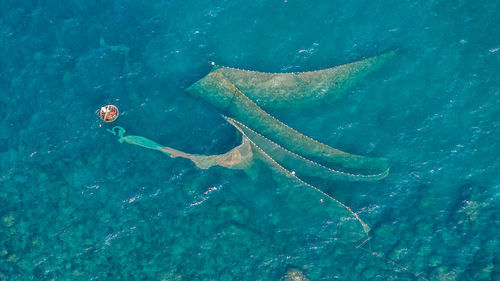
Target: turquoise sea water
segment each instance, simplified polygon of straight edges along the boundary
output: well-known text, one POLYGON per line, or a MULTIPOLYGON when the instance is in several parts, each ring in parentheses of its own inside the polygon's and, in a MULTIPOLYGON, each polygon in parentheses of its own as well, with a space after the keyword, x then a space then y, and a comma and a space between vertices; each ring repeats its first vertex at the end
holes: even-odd
POLYGON ((157 152, 118 143, 94 113, 103 104, 114 103, 122 110, 117 124, 126 128, 129 133, 148 137, 160 143, 189 152, 207 154, 222 153, 240 143, 235 131, 210 105, 185 93, 184 89, 208 73, 212 60, 222 65, 269 72, 305 71, 334 66, 397 49, 396 56, 333 104, 302 110, 272 112, 279 118, 308 135, 337 148, 357 154, 391 159, 392 171, 385 180, 370 183, 320 182, 321 188, 347 204, 372 227, 370 248, 430 280, 500 280, 499 258, 500 126, 500 1, 142 1, 19 1, 0 0, 0 280, 283 280, 288 268, 297 268, 312 280, 417 280, 413 275, 382 259, 331 238, 328 227, 334 215, 315 193, 284 186, 265 168, 255 175, 219 168, 200 170, 187 160, 169 158, 157 152), (102 37, 108 45, 121 46, 113 49, 99 43, 102 37))

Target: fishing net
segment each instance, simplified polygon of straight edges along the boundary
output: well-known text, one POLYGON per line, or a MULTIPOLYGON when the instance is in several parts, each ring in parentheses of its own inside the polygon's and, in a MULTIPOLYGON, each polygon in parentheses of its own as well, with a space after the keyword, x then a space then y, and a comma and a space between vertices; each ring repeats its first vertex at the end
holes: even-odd
POLYGON ((388 59, 393 56, 394 51, 378 56, 339 66, 322 70, 298 73, 267 73, 217 66, 203 78, 192 85, 186 90, 191 94, 202 98, 222 112, 224 118, 242 134, 242 143, 228 152, 220 155, 206 155, 190 154, 167 147, 140 136, 124 136, 124 128, 116 127, 111 131, 119 136, 121 141, 160 151, 172 157, 181 157, 192 160, 199 168, 206 169, 216 165, 234 169, 246 169, 251 166, 254 155, 258 153, 264 161, 286 175, 319 192, 349 211, 367 233, 369 228, 350 208, 319 189, 301 179, 301 175, 333 180, 360 181, 368 181, 379 180, 387 176, 390 167, 386 160, 350 154, 336 149, 304 135, 267 113, 262 107, 270 109, 314 104, 324 100, 334 100, 363 77, 378 68, 388 59))
MULTIPOLYGON (((224 154, 214 155, 191 154, 161 145, 144 137, 131 135, 125 136, 125 130, 118 126, 109 131, 119 136, 119 141, 159 151, 173 158, 178 157, 189 159, 198 167, 202 169, 218 166, 234 169, 249 169, 254 166, 256 158, 281 175, 289 186, 291 181, 298 187, 306 187, 310 190, 314 190, 318 195, 332 203, 335 214, 339 219, 336 225, 348 228, 348 233, 353 234, 351 241, 356 241, 359 249, 367 251, 385 260, 382 255, 360 247, 371 239, 368 236, 370 228, 354 211, 331 195, 324 192, 304 179, 312 177, 329 180, 356 181, 374 181, 382 179, 389 174, 389 164, 386 159, 361 156, 341 151, 302 134, 269 114, 265 110, 305 107, 324 102, 331 102, 337 99, 348 89, 371 72, 377 69, 394 55, 393 51, 378 56, 331 68, 315 71, 296 73, 265 73, 220 66, 216 66, 204 77, 190 86, 186 91, 194 96, 199 97, 218 109, 222 114, 223 118, 241 133, 242 143, 224 154)), ((391 261, 394 265, 417 276, 407 269, 391 261)))

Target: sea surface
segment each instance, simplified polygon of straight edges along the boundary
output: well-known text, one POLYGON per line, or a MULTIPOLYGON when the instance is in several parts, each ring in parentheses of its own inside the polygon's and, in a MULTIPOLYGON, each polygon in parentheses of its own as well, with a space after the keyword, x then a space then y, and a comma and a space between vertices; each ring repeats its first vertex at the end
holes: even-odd
POLYGON ((262 0, 250 1, 153 0, 121 1, 44 1, 0 0, 0 280, 285 280, 286 270, 297 269, 312 280, 500 280, 500 15, 500 1, 452 1, 336 1, 262 0), (336 216, 315 192, 284 185, 268 168, 255 173, 221 168, 198 169, 189 160, 170 158, 158 152, 118 142, 95 113, 103 104, 116 104, 121 115, 114 124, 122 126, 129 132, 190 153, 213 154, 225 152, 242 141, 235 131, 211 105, 186 93, 184 89, 211 71, 211 63, 266 72, 299 72, 336 66, 393 50, 398 53, 378 71, 370 74, 335 103, 302 109, 273 112, 276 117, 307 135, 339 149, 356 154, 390 159, 390 175, 380 182, 320 182, 317 186, 352 208, 371 227, 370 240, 359 248, 331 237, 328 226, 336 216))

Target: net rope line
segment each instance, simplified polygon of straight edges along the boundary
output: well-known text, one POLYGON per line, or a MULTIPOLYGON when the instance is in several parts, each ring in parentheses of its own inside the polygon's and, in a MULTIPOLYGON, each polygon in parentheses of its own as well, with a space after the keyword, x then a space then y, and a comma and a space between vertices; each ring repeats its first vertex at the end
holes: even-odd
MULTIPOLYGON (((223 68, 230 69, 247 72, 254 73, 258 73, 274 75, 287 74, 292 74, 296 75, 301 74, 314 73, 319 72, 324 70, 326 69, 319 69, 306 71, 288 72, 269 72, 252 70, 239 68, 237 67, 233 67, 222 65, 220 65, 212 61, 211 64, 212 65, 219 68, 223 68)), ((351 62, 338 65, 334 66, 337 67, 343 67, 360 61, 354 61, 356 62, 351 62)), ((375 58, 376 57, 367 57, 360 60, 362 61, 363 60, 375 58)))
MULTIPOLYGON (((367 253, 368 253, 372 256, 379 258, 387 263, 388 263, 412 275, 416 278, 417 278, 428 281, 430 280, 420 275, 424 272, 417 273, 411 270, 407 267, 402 265, 403 264, 398 263, 393 260, 386 257, 382 254, 378 252, 372 250, 371 243, 370 244, 371 240, 372 237, 368 237, 365 241, 356 247, 355 248, 367 253), (365 248, 361 245, 365 243, 366 241, 369 246, 369 249, 365 248)), ((333 240, 337 242, 348 246, 352 246, 352 245, 337 238, 333 238, 333 240)))
POLYGON ((378 174, 369 175, 355 174, 350 173, 336 170, 325 166, 321 164, 307 158, 291 151, 285 148, 264 136, 257 132, 240 122, 232 118, 226 116, 222 116, 227 120, 230 120, 245 128, 253 133, 266 140, 275 146, 288 153, 296 157, 308 162, 321 168, 326 169, 334 173, 338 173, 344 175, 355 177, 366 177, 364 178, 378 177, 383 175, 389 171, 387 170, 378 174))
MULTIPOLYGON (((415 277, 423 279, 429 281, 424 277, 420 276, 421 273, 416 273, 404 266, 392 260, 377 252, 371 250, 371 246, 370 241, 372 237, 369 235, 370 227, 349 207, 337 199, 331 196, 325 192, 318 188, 304 181, 300 178, 277 162, 247 136, 242 130, 235 126, 250 142, 263 155, 277 167, 284 172, 289 176, 297 180, 306 186, 312 189, 341 206, 349 212, 361 225, 366 235, 367 239, 362 242, 354 248, 362 250, 387 262, 409 273, 415 277), (367 242, 368 242, 370 249, 369 250, 361 246, 367 242)), ((352 246, 352 244, 347 243, 340 240, 336 237, 336 241, 340 242, 346 245, 352 246)), ((244 125, 237 121, 231 118, 224 116, 226 119, 233 120, 239 124, 244 125)))

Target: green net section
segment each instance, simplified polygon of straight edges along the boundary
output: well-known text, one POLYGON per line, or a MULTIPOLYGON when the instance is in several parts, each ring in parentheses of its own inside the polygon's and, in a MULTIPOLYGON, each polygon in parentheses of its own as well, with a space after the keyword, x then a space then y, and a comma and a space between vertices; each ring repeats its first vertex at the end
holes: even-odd
POLYGON ((245 95, 262 107, 266 109, 275 108, 296 108, 302 106, 313 105, 323 101, 331 102, 341 97, 344 92, 353 86, 370 73, 378 69, 389 59, 396 53, 392 51, 381 55, 350 63, 330 68, 314 71, 294 73, 267 73, 220 66, 214 68, 212 72, 220 73, 236 87, 246 94, 245 95))
POLYGON ((125 136, 125 129, 121 127, 117 126, 108 131, 119 137, 119 141, 139 146, 150 149, 159 151, 173 158, 179 157, 191 160, 196 166, 202 169, 207 169, 213 166, 220 166, 233 169, 246 169, 250 167, 252 163, 253 157, 252 149, 250 145, 250 141, 244 135, 242 138, 242 143, 224 154, 212 155, 208 155, 192 154, 184 152, 165 146, 163 146, 151 140, 144 137, 131 135, 125 136))

